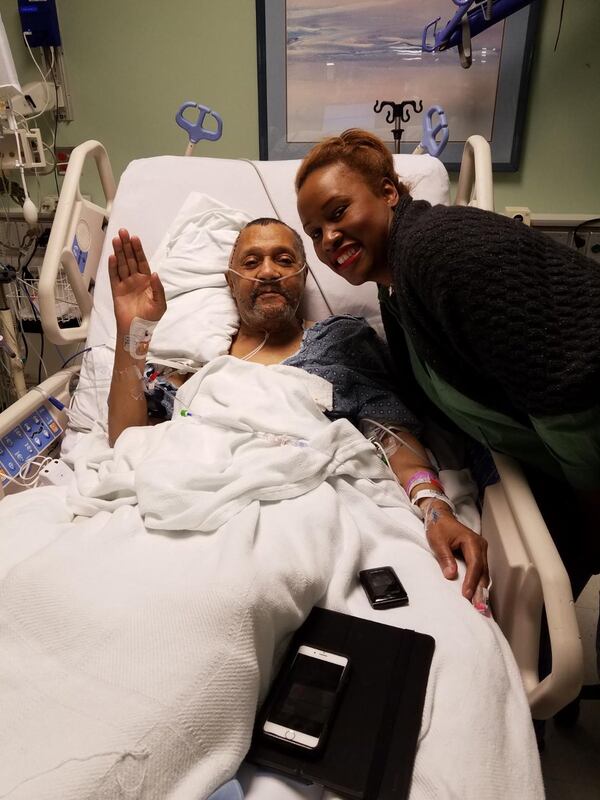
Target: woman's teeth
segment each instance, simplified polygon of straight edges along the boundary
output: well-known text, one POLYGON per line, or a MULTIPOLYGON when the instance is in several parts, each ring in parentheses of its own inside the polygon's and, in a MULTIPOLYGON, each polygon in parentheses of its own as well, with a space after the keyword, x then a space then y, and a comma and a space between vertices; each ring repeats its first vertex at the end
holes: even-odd
POLYGON ((344 251, 336 260, 337 266, 342 266, 351 258, 359 252, 360 248, 358 247, 351 247, 344 251))

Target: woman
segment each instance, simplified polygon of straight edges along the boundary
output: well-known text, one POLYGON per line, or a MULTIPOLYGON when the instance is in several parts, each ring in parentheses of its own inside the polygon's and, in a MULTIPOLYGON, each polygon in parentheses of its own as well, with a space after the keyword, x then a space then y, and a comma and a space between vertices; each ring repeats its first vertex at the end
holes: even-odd
MULTIPOLYGON (((332 407, 324 413, 332 420, 345 417, 364 430, 365 423, 370 424, 370 433, 377 434, 378 423, 383 423, 378 439, 396 476, 415 505, 423 515, 428 542, 447 580, 456 580, 459 571, 452 551, 461 551, 467 566, 462 595, 486 612, 487 542, 458 521, 417 435, 421 425, 396 396, 389 381, 387 353, 373 329, 363 319, 347 316, 331 317, 315 324, 303 322, 298 313, 306 280, 304 247, 298 234, 279 220, 260 218, 249 223, 241 232, 232 251, 227 279, 240 316, 240 328, 232 342, 229 355, 267 365, 282 363, 310 372, 333 385, 332 407)), ((117 328, 117 343, 109 400, 108 436, 112 445, 126 428, 163 420, 182 410, 174 407, 177 389, 189 375, 161 371, 154 365, 144 363, 149 341, 146 335, 165 313, 167 303, 158 274, 151 273, 140 240, 122 229, 113 240, 114 254, 109 257, 109 270, 117 328)))
MULTIPOLYGON (((544 512, 548 485, 558 486, 560 502, 546 512, 550 517, 578 505, 582 513, 585 532, 573 548, 573 533, 578 527, 570 515, 569 542, 559 542, 576 595, 599 565, 600 469, 600 270, 596 263, 519 222, 476 208, 436 206, 413 200, 395 172, 391 155, 380 139, 365 131, 352 129, 316 145, 303 162, 296 177, 299 216, 320 260, 355 286, 371 280, 379 284, 383 319, 389 344, 400 371, 409 363, 420 391, 464 431, 491 448, 511 455, 526 465, 529 478, 541 487, 537 494, 544 512)), ((560 540, 561 524, 555 524, 552 533, 560 540)))

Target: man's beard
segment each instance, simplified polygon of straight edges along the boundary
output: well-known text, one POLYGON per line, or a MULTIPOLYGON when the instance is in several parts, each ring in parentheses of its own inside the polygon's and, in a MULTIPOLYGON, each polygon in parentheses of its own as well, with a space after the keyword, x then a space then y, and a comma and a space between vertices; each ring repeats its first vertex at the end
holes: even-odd
POLYGON ((258 285, 251 295, 250 314, 253 323, 263 324, 267 325, 269 329, 273 330, 288 325, 296 319, 297 311, 300 301, 284 289, 280 288, 268 287, 258 285), (284 306, 279 305, 275 306, 257 304, 260 295, 269 293, 278 294, 284 298, 286 302, 284 306))

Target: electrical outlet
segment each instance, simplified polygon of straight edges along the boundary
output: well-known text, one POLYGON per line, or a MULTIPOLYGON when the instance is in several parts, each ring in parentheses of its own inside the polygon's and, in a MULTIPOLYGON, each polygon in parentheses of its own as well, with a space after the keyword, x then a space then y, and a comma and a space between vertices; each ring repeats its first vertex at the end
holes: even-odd
POLYGON ((49 195, 44 197, 41 203, 40 208, 41 213, 55 213, 58 203, 58 195, 49 195))
POLYGON ((564 245, 568 246, 572 246, 572 240, 573 236, 572 231, 567 230, 551 229, 544 229, 543 232, 548 236, 554 240, 564 245))
POLYGON ((588 236, 587 246, 586 251, 586 255, 600 263, 600 232, 590 232, 588 236))
POLYGON ((583 254, 587 252, 589 237, 589 232, 583 229, 574 234, 573 244, 576 250, 583 254))
POLYGON ((514 219, 522 222, 527 225, 531 225, 531 210, 527 207, 505 207, 505 214, 510 217, 514 219))
POLYGON ((70 155, 74 148, 73 146, 66 146, 58 147, 55 148, 56 160, 56 170, 58 175, 64 176, 67 168, 70 155))

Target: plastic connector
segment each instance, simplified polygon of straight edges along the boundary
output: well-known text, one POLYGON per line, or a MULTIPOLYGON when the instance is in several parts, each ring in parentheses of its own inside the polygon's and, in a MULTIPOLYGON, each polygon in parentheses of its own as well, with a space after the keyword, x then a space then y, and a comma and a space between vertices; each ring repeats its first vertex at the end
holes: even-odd
POLYGON ((36 485, 38 487, 52 485, 67 485, 74 479, 74 471, 63 461, 59 459, 54 459, 46 464, 40 471, 36 485))

